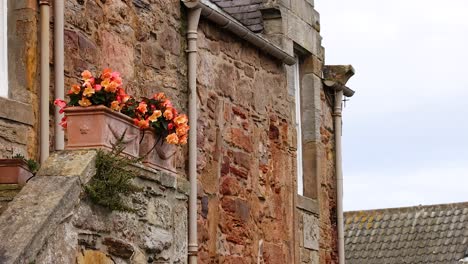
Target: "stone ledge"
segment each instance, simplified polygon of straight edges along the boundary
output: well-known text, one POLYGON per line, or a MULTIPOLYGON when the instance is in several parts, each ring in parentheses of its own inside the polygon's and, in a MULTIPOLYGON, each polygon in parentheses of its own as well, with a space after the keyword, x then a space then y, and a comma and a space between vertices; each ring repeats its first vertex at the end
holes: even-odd
POLYGON ((296 207, 307 212, 317 215, 319 215, 319 210, 318 201, 301 195, 297 195, 297 202, 296 207))
POLYGON ((70 177, 77 176, 81 179, 81 183, 84 184, 88 182, 96 173, 95 163, 97 154, 97 150, 66 150, 62 151, 57 151, 51 154, 44 164, 41 167, 37 174, 41 176, 66 176, 70 177))
POLYGON ((33 125, 34 121, 34 116, 31 104, 27 104, 17 101, 6 98, 0 97, 0 105, 3 107, 0 107, 0 118, 6 119, 28 125, 33 125))
POLYGON ((70 177, 59 176, 55 177, 36 177, 27 184, 13 201, 9 205, 7 209, 0 217, 0 236, 2 239, 0 246, 0 263, 27 263, 33 261, 49 236, 54 233, 55 229, 79 201, 79 197, 81 192, 81 186, 79 177, 70 177))

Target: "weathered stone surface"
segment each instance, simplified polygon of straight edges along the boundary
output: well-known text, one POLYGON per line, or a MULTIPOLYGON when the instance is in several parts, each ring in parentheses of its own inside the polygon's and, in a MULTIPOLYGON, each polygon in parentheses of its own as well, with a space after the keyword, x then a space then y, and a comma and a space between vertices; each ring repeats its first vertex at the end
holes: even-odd
POLYGON ((173 238, 172 234, 165 230, 160 228, 149 225, 145 225, 142 229, 142 233, 140 234, 140 238, 142 242, 141 246, 146 252, 151 253, 160 253, 164 250, 168 249, 172 244, 173 238))
POLYGON ((23 188, 24 192, 20 193, 5 213, 0 216, 0 233, 8 238, 0 246, 0 263, 27 263, 33 259, 38 263, 75 263, 75 259, 79 263, 126 263, 123 261, 131 259, 138 263, 145 263, 149 259, 174 263, 186 263, 187 231, 187 206, 184 192, 180 193, 174 188, 167 188, 150 176, 151 171, 136 167, 137 173, 147 176, 135 179, 135 183, 146 191, 132 195, 128 200, 136 212, 112 212, 85 199, 81 201, 82 183, 80 177, 94 172, 94 151, 64 151, 56 153, 50 157, 45 168, 23 188), (70 169, 78 166, 72 163, 78 163, 87 168, 82 170, 80 175, 68 174, 70 169), (62 172, 64 176, 51 175, 55 172, 62 172), (87 162, 93 164, 93 166, 87 166, 87 162), (49 176, 41 175, 42 171, 49 176), (160 190, 156 194, 153 190, 160 190))
POLYGON ((160 227, 166 229, 170 229, 172 226, 172 208, 168 201, 164 199, 158 198, 156 199, 151 199, 147 207, 147 222, 155 226, 160 227))
POLYGON ((121 35, 105 31, 104 30, 101 34, 101 38, 102 44, 100 54, 103 61, 102 63, 104 67, 111 67, 118 70, 122 75, 122 78, 129 79, 133 77, 135 71, 133 66, 134 62, 134 48, 124 42, 124 40, 120 37, 121 35))
POLYGON ((100 251, 94 250, 85 250, 82 252, 78 253, 78 255, 76 261, 77 264, 114 264, 115 262, 108 256, 104 253, 100 251))
POLYGON ((308 249, 318 250, 319 248, 319 240, 320 236, 319 231, 319 224, 318 220, 316 216, 305 213, 303 215, 303 229, 304 243, 304 247, 308 249))
POLYGON ((69 222, 59 225, 54 231, 51 237, 48 238, 40 253, 35 259, 35 263, 75 263, 76 257, 76 251, 78 239, 78 235, 75 230, 75 228, 69 222))
POLYGON ((102 243, 107 246, 108 252, 113 255, 126 259, 128 259, 133 255, 134 251, 134 249, 132 245, 127 242, 123 240, 111 237, 107 237, 105 238, 104 238, 102 243))
POLYGON ((47 237, 53 233, 56 227, 68 214, 78 201, 79 195, 81 191, 80 181, 78 176, 64 177, 46 177, 40 176, 34 178, 26 185, 4 213, 0 217, 0 223, 11 223, 0 225, 0 237, 4 238, 0 246, 0 262, 5 263, 27 262, 34 259, 35 255, 38 253, 47 237))
MULTIPOLYGON (((0 97, 0 103, 2 106, 0 109, 0 118, 9 120, 28 125, 33 125, 34 119, 33 109, 31 105, 17 101, 7 99, 7 98, 0 97)), ((1 130, 7 132, 9 130, 1 130)))
POLYGON ((68 150, 52 153, 46 161, 41 167, 37 175, 46 176, 79 176, 83 184, 87 183, 96 172, 95 167, 95 163, 97 152, 94 150, 68 150))

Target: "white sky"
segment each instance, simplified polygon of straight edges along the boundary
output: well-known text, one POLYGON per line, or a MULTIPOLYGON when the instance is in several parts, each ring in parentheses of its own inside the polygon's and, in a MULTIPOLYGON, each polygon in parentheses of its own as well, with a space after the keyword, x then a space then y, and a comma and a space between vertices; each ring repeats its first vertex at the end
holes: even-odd
POLYGON ((391 1, 371 0, 315 0, 315 7, 321 14, 321 32, 326 53, 326 64, 353 64, 357 74, 348 82, 348 86, 357 92, 344 110, 343 146, 344 172, 344 210, 354 210, 468 201, 468 5, 468 0, 395 0, 391 1))

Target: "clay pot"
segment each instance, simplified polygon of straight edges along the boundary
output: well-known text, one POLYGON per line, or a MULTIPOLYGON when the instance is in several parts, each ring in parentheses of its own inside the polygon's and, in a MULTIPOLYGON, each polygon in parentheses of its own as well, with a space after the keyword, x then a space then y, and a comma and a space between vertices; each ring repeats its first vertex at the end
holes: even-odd
POLYGON ((165 170, 171 172, 176 172, 175 163, 175 155, 178 149, 177 145, 168 144, 165 139, 155 133, 153 129, 149 129, 144 131, 143 138, 140 147, 140 156, 143 157, 144 155, 143 163, 150 167, 160 170, 165 170))
POLYGON ((32 176, 33 178, 33 173, 29 171, 27 164, 23 159, 0 159, 0 184, 15 184, 24 185, 32 176))
POLYGON ((78 107, 69 107, 64 110, 67 117, 67 136, 68 140, 65 149, 84 149, 99 148, 112 149, 112 145, 125 133, 123 141, 126 146, 123 153, 134 157, 138 157, 139 149, 140 131, 138 127, 134 125, 133 121, 130 117, 114 111, 107 107, 100 105, 101 106, 78 107))

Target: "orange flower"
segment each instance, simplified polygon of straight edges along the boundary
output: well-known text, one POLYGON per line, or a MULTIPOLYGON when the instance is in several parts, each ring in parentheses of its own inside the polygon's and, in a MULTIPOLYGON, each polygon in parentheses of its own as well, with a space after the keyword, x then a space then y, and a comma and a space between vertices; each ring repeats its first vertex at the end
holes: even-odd
POLYGON ((168 120, 172 120, 173 118, 173 113, 171 108, 167 108, 164 112, 164 114, 163 114, 167 121, 168 120))
POLYGON ((86 70, 84 71, 83 71, 81 75, 83 80, 85 80, 85 81, 93 77, 92 76, 92 75, 90 71, 86 70))
POLYGON ((109 83, 110 84, 106 86, 105 89, 106 92, 110 92, 115 93, 117 88, 118 88, 119 85, 115 82, 113 81, 109 83))
POLYGON ((140 102, 137 108, 135 108, 143 114, 145 114, 147 111, 147 104, 144 102, 140 102))
POLYGON ((82 97, 82 99, 78 101, 79 105, 85 107, 92 105, 91 101, 86 98, 87 97, 82 97))
POLYGON ((147 120, 141 119, 143 120, 134 119, 136 125, 141 129, 145 129, 149 127, 149 121, 147 120))
POLYGON ((155 110, 151 116, 149 117, 148 118, 149 121, 154 122, 162 115, 162 112, 159 110, 155 110))
POLYGON ((79 94, 81 90, 81 87, 79 85, 75 84, 74 84, 68 92, 68 94, 79 94))
POLYGON ((112 70, 109 68, 107 68, 103 70, 102 75, 101 74, 102 79, 110 79, 112 76, 112 70))
POLYGON ((115 111, 119 111, 121 110, 120 103, 117 101, 113 101, 111 104, 110 108, 115 111))
POLYGON ((127 95, 123 96, 121 100, 122 100, 123 103, 125 103, 132 97, 130 95, 127 95))
POLYGON ((179 143, 179 139, 176 133, 171 133, 173 134, 169 134, 166 138, 167 143, 172 144, 177 144, 179 143))
POLYGON ((174 117, 174 122, 177 126, 178 125, 186 124, 188 121, 187 115, 183 114, 180 115, 175 118, 174 117))
POLYGON ((188 139, 187 135, 184 135, 179 138, 179 142, 178 143, 182 145, 188 144, 187 143, 187 137, 188 139))
POLYGON ((162 100, 166 99, 165 94, 163 93, 158 93, 154 94, 153 98, 156 100, 162 100))
POLYGON ((186 135, 189 130, 189 126, 185 124, 181 125, 176 128, 176 132, 178 136, 181 136, 186 135))
POLYGON ((100 85, 106 89, 109 85, 110 84, 110 80, 111 79, 107 78, 102 80, 100 85))
POLYGON ((83 96, 90 97, 95 93, 95 91, 89 83, 88 82, 87 87, 83 92, 83 96))

